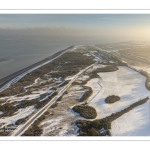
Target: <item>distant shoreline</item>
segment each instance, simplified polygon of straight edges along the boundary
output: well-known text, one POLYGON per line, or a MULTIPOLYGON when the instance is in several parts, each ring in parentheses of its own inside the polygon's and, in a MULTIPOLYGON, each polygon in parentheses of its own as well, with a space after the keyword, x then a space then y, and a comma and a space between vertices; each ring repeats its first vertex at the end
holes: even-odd
POLYGON ((12 80, 23 73, 31 69, 43 64, 43 63, 47 63, 46 62, 51 60, 52 59, 53 59, 58 56, 62 53, 69 49, 73 48, 75 46, 71 46, 63 50, 61 50, 50 56, 42 60, 27 67, 18 71, 7 76, 1 79, 0 80, 0 90, 1 92, 1 88, 2 88, 12 80))

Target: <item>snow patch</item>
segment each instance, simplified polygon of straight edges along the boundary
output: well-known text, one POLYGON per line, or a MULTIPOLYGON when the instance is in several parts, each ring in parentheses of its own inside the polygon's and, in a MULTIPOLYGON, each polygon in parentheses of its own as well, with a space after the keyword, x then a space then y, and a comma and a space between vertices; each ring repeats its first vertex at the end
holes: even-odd
POLYGON ((147 101, 146 103, 139 106, 130 111, 131 112, 126 113, 117 119, 112 122, 111 127, 111 134, 114 136, 149 136, 150 134, 150 101, 147 101))
POLYGON ((0 111, 0 115, 4 114, 2 113, 4 112, 0 111))
POLYGON ((88 56, 92 56, 88 53, 84 54, 82 55, 88 56))
POLYGON ((19 119, 25 118, 26 117, 32 114, 35 110, 34 106, 30 106, 22 109, 19 109, 13 116, 1 118, 0 121, 0 123, 6 123, 2 126, 5 126, 9 124, 13 124, 19 119))

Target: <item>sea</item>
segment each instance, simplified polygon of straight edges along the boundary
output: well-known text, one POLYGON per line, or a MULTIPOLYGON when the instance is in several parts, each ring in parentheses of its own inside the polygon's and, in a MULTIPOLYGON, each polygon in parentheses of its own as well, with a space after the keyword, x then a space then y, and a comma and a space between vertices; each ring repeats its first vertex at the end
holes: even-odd
POLYGON ((94 37, 85 37, 61 38, 63 37, 59 38, 37 37, 27 36, 4 35, 0 35, 0 79, 1 79, 13 73, 31 65, 37 62, 42 60, 47 57, 50 56, 59 51, 67 48, 74 45, 92 45, 105 43, 116 42, 116 40, 114 41, 101 39, 97 37, 93 38, 94 37))

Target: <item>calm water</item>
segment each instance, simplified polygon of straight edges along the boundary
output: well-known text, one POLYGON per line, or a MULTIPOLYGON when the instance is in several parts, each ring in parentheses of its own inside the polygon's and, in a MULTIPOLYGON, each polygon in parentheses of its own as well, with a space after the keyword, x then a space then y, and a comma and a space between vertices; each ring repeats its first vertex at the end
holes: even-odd
POLYGON ((71 38, 63 38, 59 39, 45 38, 28 37, 22 36, 24 37, 18 36, 4 36, 0 35, 0 60, 6 59, 8 61, 0 61, 0 79, 13 73, 28 66, 37 62, 53 54, 70 46, 80 44, 93 45, 99 43, 108 43, 108 41, 101 39, 101 40, 97 38, 93 39, 94 38, 84 38, 86 39, 75 38, 69 39, 71 38))

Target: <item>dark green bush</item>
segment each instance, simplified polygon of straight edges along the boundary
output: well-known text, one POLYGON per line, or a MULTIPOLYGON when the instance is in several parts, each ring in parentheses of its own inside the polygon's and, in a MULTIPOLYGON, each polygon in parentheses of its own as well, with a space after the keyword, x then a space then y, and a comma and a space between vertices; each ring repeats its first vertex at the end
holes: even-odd
POLYGON ((100 120, 96 119, 98 120, 94 120, 92 123, 92 125, 94 128, 98 128, 100 125, 100 120))
POLYGON ((99 136, 99 132, 94 129, 96 128, 92 128, 90 129, 89 129, 87 133, 88 133, 88 136, 99 136))
POLYGON ((149 97, 147 97, 143 99, 136 102, 132 104, 128 107, 123 110, 119 111, 120 112, 112 113, 111 115, 101 119, 97 119, 93 121, 82 120, 78 120, 77 119, 76 124, 79 129, 79 135, 84 136, 93 135, 94 136, 95 134, 95 137, 97 133, 99 133, 99 136, 107 136, 105 135, 111 136, 110 130, 111 128, 111 122, 118 118, 124 114, 128 112, 134 108, 138 106, 143 104, 148 101, 149 97), (102 128, 103 130, 103 132, 101 132, 102 128), (98 132, 99 130, 100 132, 98 132))
POLYGON ((58 104, 55 102, 56 103, 52 104, 50 108, 54 108, 57 107, 58 104))
POLYGON ((85 105, 87 106, 83 105, 77 105, 79 106, 74 106, 73 109, 74 111, 79 113, 82 117, 89 119, 94 119, 97 115, 96 111, 93 107, 89 106, 85 105))
POLYGON ((43 115, 36 120, 25 132, 22 136, 40 136, 43 132, 43 130, 39 125, 46 117, 44 113, 43 115))
POLYGON ((50 101, 51 101, 52 98, 58 94, 58 92, 54 92, 54 93, 47 98, 47 99, 40 102, 40 100, 37 104, 36 102, 35 108, 37 109, 41 108, 45 105, 50 101))
POLYGON ((105 100, 105 102, 110 104, 120 100, 120 97, 115 95, 110 95, 112 96, 108 96, 105 100))
POLYGON ((88 99, 92 93, 93 92, 91 87, 83 86, 86 90, 87 89, 87 91, 85 91, 81 98, 80 97, 80 101, 82 101, 82 102, 88 99))

